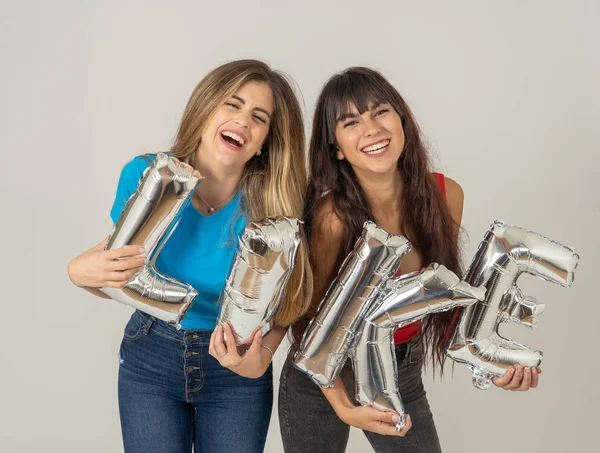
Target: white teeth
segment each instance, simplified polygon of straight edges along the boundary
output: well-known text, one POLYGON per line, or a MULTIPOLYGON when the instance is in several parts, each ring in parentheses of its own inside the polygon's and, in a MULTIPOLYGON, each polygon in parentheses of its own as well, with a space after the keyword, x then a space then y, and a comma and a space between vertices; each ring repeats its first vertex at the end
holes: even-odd
POLYGON ((239 146, 243 146, 245 142, 244 142, 243 138, 233 132, 225 131, 221 133, 223 134, 221 135, 229 137, 231 138, 238 142, 239 146))
POLYGON ((374 154, 389 145, 390 141, 391 140, 385 140, 385 141, 366 147, 362 149, 362 152, 369 154, 374 154))

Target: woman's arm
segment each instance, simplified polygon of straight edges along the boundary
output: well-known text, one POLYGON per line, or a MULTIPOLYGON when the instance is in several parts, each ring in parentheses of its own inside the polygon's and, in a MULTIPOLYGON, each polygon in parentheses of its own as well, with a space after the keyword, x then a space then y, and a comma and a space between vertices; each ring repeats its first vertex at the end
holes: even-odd
POLYGON ((400 422, 400 417, 395 412, 386 412, 380 411, 372 407, 362 406, 356 406, 347 393, 340 376, 334 382, 334 386, 330 388, 322 389, 325 396, 335 411, 338 416, 343 422, 356 428, 373 432, 384 435, 397 436, 403 437, 412 426, 410 415, 406 414, 406 425, 399 433, 393 424, 400 422))
POLYGON ((446 202, 452 218, 456 226, 456 238, 459 235, 463 212, 464 198, 464 193, 461 186, 457 182, 450 178, 445 178, 446 192, 446 202))
POLYGON ((73 259, 68 265, 68 276, 74 284, 85 289, 91 293, 100 297, 110 298, 96 288, 107 287, 119 288, 126 285, 137 272, 144 266, 146 260, 143 249, 138 246, 128 246, 108 251, 104 249, 109 238, 107 238, 100 243, 73 259))
MULTIPOLYGON (((335 267, 342 247, 343 233, 343 223, 333 211, 331 204, 327 203, 321 212, 314 216, 313 231, 309 244, 313 260, 314 288, 312 306, 317 308, 338 271, 335 267)), ((407 424, 402 431, 398 432, 393 424, 400 420, 396 413, 379 411, 371 407, 356 406, 347 393, 342 380, 338 377, 331 388, 322 389, 325 396, 341 420, 350 425, 358 428, 386 435, 404 436, 411 426, 410 417, 407 417, 407 424)))
MULTIPOLYGON (((99 297, 110 298, 97 288, 106 287, 120 288, 125 286, 137 272, 141 270, 145 263, 146 259, 144 250, 138 246, 127 246, 109 251, 105 250, 108 238, 70 261, 68 265, 68 275, 72 282, 76 285, 99 297)), ((150 164, 150 160, 142 156, 138 156, 125 165, 121 172, 114 202, 110 213, 112 220, 116 224, 130 196, 136 189, 145 170, 150 164)))

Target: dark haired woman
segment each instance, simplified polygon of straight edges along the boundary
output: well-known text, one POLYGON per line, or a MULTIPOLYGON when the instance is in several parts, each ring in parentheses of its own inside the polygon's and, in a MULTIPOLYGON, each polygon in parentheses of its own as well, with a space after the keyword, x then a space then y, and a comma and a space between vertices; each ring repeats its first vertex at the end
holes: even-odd
MULTIPOLYGON (((413 245, 413 250, 403 259, 399 273, 414 272, 432 262, 441 263, 460 276, 461 270, 458 241, 463 204, 463 191, 457 182, 430 171, 428 155, 412 112, 395 88, 379 72, 361 67, 348 69, 332 77, 326 84, 317 102, 310 146, 310 172, 308 193, 304 214, 314 275, 313 305, 309 315, 293 327, 296 347, 306 327, 343 261, 360 235, 364 221, 370 219, 389 232, 406 236, 413 245)), ((362 429, 377 452, 440 452, 441 448, 421 378, 423 356, 427 355, 440 370, 444 363, 444 340, 452 323, 452 311, 434 315, 396 331, 395 338, 400 391, 409 417, 408 423, 401 433, 391 423, 397 421, 396 414, 356 405, 348 395, 354 393, 353 373, 348 362, 332 389, 321 389, 301 372, 290 366, 289 357, 282 371, 279 398, 279 420, 286 453, 345 452, 350 425, 362 429)), ((538 385, 538 369, 516 366, 493 383, 506 389, 525 390, 538 385)))

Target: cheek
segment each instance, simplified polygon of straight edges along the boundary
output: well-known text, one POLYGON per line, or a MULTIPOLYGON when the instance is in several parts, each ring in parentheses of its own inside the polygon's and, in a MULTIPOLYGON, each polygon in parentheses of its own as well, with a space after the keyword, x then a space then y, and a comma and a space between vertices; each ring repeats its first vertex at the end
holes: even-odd
POLYGON ((252 147, 257 149, 262 146, 266 139, 269 131, 269 128, 265 127, 258 127, 253 131, 252 136, 252 147))
POLYGON ((336 139, 338 146, 343 152, 347 156, 352 154, 352 153, 357 151, 358 141, 356 137, 352 133, 346 132, 342 134, 336 134, 336 139))
POLYGON ((230 116, 225 108, 221 107, 208 122, 206 127, 206 131, 204 135, 210 135, 210 131, 214 135, 218 129, 228 121, 230 116))

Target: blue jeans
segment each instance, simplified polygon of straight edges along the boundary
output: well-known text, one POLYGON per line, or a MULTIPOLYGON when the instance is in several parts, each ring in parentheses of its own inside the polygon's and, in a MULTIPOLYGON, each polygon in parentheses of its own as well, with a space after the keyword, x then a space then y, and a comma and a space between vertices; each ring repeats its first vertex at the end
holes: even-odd
MULTIPOLYGON (((290 365, 289 357, 282 370, 279 392, 279 421, 285 453, 345 453, 348 440, 350 427, 339 419, 320 388, 303 373, 290 365)), ((428 403, 421 376, 423 361, 423 353, 419 337, 408 342, 395 346, 400 393, 407 413, 411 416, 412 427, 404 437, 386 436, 366 431, 364 433, 376 453, 442 453, 434 422, 428 403)), ((355 393, 353 372, 349 361, 340 375, 348 393, 352 398, 355 393)))
POLYGON ((136 310, 126 327, 120 351, 120 362, 118 382, 119 407, 125 453, 191 453, 193 445, 195 453, 218 453, 222 452, 258 453, 263 451, 271 414, 273 397, 272 382, 272 367, 259 379, 244 378, 221 366, 216 359, 207 353, 211 332, 206 330, 177 330, 165 323, 136 310))

